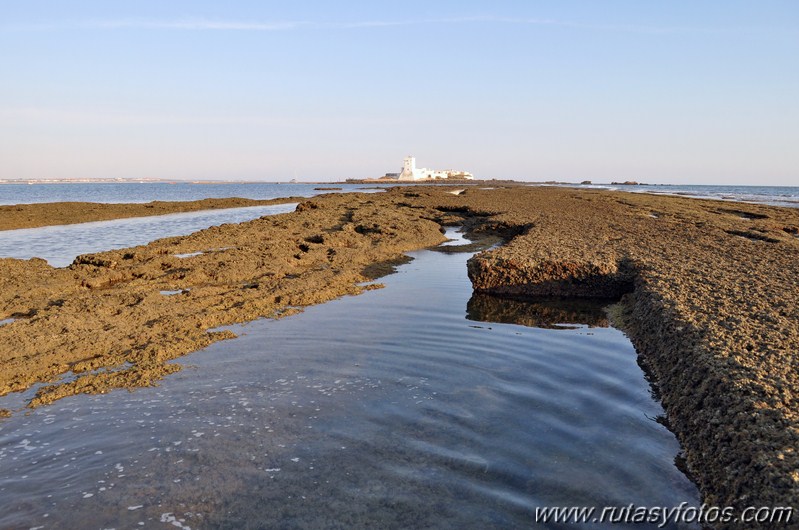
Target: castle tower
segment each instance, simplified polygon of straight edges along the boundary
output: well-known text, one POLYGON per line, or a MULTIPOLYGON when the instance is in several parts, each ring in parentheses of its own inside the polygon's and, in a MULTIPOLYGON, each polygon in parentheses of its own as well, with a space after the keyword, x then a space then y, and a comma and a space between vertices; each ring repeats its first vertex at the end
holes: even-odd
POLYGON ((415 162, 415 157, 411 156, 408 156, 404 158, 404 164, 403 171, 406 172, 413 174, 414 170, 416 169, 415 162))
POLYGON ((399 177, 400 180, 415 180, 417 171, 415 163, 415 157, 411 156, 405 156, 403 163, 403 167, 399 177))

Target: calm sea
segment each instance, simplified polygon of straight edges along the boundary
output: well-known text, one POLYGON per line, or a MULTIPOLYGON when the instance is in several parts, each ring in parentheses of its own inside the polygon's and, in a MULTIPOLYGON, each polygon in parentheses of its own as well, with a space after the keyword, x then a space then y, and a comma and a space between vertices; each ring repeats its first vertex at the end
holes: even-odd
POLYGON ((617 185, 603 186, 598 185, 589 187, 620 190, 633 192, 677 195, 690 197, 744 202, 757 203, 795 208, 799 207, 799 186, 730 186, 708 185, 637 185, 633 186, 617 185))
POLYGON ((209 198, 220 198, 237 197, 253 199, 269 199, 294 196, 309 197, 323 193, 340 192, 373 192, 392 185, 388 184, 325 184, 293 183, 229 183, 153 182, 149 183, 131 182, 129 183, 84 183, 0 184, 0 205, 73 201, 112 203, 143 203, 156 200, 163 201, 188 201, 209 198), (329 188, 341 188, 335 190, 329 188))
MULTIPOLYGON (((227 183, 155 182, 149 183, 131 182, 127 183, 69 183, 47 184, 0 184, 0 205, 7 204, 39 203, 65 201, 79 201, 115 203, 149 202, 154 200, 171 201, 184 201, 211 198, 238 197, 256 199, 267 199, 292 196, 308 197, 333 191, 349 192, 354 191, 364 192, 377 191, 393 184, 335 184, 283 183, 227 183), (340 190, 318 189, 331 187, 341 188, 340 190)), ((677 195, 724 200, 750 202, 799 208, 799 186, 719 186, 697 185, 653 185, 619 186, 592 185, 592 188, 618 189, 626 191, 677 195)))

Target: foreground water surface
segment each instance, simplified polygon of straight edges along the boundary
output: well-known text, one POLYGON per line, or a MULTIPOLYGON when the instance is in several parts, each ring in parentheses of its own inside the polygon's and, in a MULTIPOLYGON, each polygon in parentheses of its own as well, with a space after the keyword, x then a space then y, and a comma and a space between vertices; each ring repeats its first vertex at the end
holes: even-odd
MULTIPOLYGON (((180 360, 186 369, 165 379, 160 387, 75 397, 0 421, 0 528, 532 528, 534 507, 549 505, 618 506, 700 504, 696 489, 673 464, 680 447, 672 434, 655 420, 662 412, 636 362, 636 352, 622 333, 606 326, 601 311, 550 307, 472 296, 465 265, 468 255, 424 251, 383 281, 387 288, 305 309, 304 313, 276 321, 263 320, 234 328, 241 337, 214 345, 180 360), (592 324, 561 325, 559 316, 592 324)), ((6 396, 0 406, 21 402, 21 396, 6 396)))

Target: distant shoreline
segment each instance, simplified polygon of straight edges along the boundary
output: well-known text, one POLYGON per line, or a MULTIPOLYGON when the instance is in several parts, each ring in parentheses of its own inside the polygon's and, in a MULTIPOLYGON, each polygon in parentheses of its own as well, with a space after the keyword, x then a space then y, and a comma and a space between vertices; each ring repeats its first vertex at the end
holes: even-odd
POLYGON ((373 178, 357 178, 303 181, 289 180, 216 180, 188 179, 130 178, 99 178, 65 179, 0 179, 0 185, 89 184, 128 184, 225 185, 333 185, 352 184, 361 185, 388 184, 404 186, 461 184, 474 185, 534 185, 569 186, 581 188, 602 187, 620 187, 624 189, 640 187, 699 187, 722 188, 728 187, 737 188, 792 188, 799 189, 799 186, 772 184, 767 185, 753 184, 689 184, 625 181, 598 182, 585 180, 580 182, 572 182, 553 180, 524 180, 485 178, 465 179, 443 179, 412 181, 400 181, 395 179, 373 178))
POLYGON ((442 179, 431 181, 402 182, 384 179, 348 179, 344 181, 320 182, 209 181, 145 180, 57 180, 43 180, 30 183, 5 179, 0 184, 12 184, 6 187, 0 186, 0 205, 89 201, 101 204, 134 203, 171 201, 180 202, 213 198, 238 197, 258 200, 289 196, 311 196, 326 191, 346 192, 387 189, 399 186, 460 186, 466 188, 487 188, 507 186, 568 188, 578 190, 605 189, 664 196, 669 195, 697 199, 721 200, 730 203, 759 204, 796 209, 799 205, 799 186, 690 185, 664 184, 599 183, 584 181, 578 184, 551 180, 540 182, 495 179, 471 180, 442 179))
POLYGON ((144 184, 154 183, 175 184, 295 184, 303 185, 308 184, 318 185, 337 184, 392 184, 403 185, 426 184, 469 183, 474 184, 487 182, 498 183, 524 184, 559 185, 571 185, 575 186, 588 185, 609 186, 613 185, 630 186, 640 185, 653 186, 667 186, 671 184, 655 184, 632 182, 615 182, 607 183, 548 181, 524 181, 509 179, 437 179, 413 181, 400 181, 395 179, 373 178, 353 178, 341 180, 306 181, 258 180, 213 180, 191 179, 125 178, 99 178, 69 179, 0 179, 0 184, 26 184, 30 185, 51 184, 144 184))

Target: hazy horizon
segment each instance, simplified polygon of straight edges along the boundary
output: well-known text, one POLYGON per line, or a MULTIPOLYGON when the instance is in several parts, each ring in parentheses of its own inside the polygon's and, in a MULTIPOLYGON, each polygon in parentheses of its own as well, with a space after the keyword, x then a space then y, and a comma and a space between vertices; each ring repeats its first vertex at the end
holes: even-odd
POLYGON ((601 2, 406 2, 401 4, 305 2, 301 3, 178 1, 169 2, 33 1, 3 6, 0 45, 9 52, 0 56, 0 179, 132 179, 330 182, 350 178, 373 178, 399 170, 403 157, 413 153, 420 167, 463 169, 482 179, 610 183, 629 180, 657 184, 795 185, 799 180, 799 68, 799 4, 789 1, 642 4, 633 0, 601 2))
MULTIPOLYGON (((108 184, 119 183, 146 183, 217 184, 322 184, 345 184, 345 180, 324 179, 210 179, 129 177, 77 177, 75 178, 42 178, 0 179, 0 185, 7 184, 77 184, 104 183, 108 184)), ((668 183, 642 180, 635 181, 635 185, 648 186, 672 186, 676 187, 697 186, 771 188, 799 188, 799 184, 709 184, 701 182, 683 183, 668 183)), ((569 185, 581 185, 585 181, 575 180, 535 180, 478 178, 471 183, 500 181, 536 184, 569 185)), ((390 184, 394 182, 400 185, 412 185, 430 183, 447 185, 458 185, 458 182, 447 182, 447 180, 417 181, 413 182, 405 181, 383 181, 375 181, 375 184, 390 184)), ((585 183, 594 186, 622 186, 626 185, 625 181, 612 180, 604 181, 596 180, 585 183)), ((371 179, 353 179, 366 181, 371 179)))

